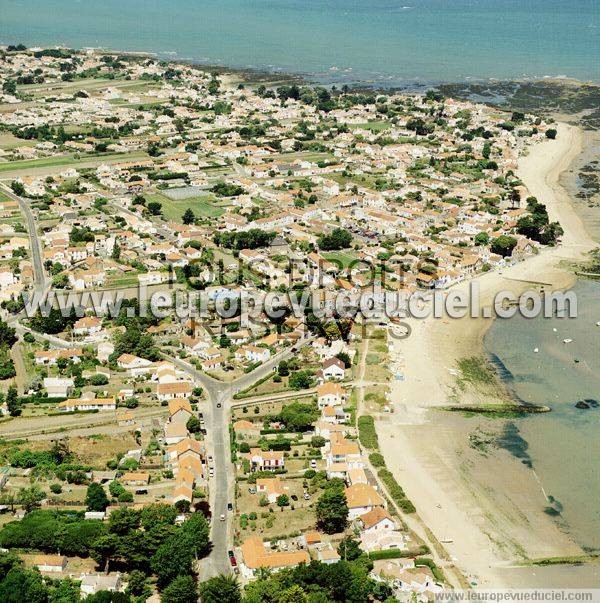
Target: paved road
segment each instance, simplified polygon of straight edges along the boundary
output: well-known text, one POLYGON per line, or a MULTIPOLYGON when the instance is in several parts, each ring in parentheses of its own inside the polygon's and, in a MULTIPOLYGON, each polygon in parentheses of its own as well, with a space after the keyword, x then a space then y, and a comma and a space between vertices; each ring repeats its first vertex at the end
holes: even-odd
POLYGON ((0 184, 3 193, 11 199, 18 203, 22 213, 25 217, 30 240, 31 255, 34 273, 34 286, 37 291, 43 292, 48 283, 44 272, 42 256, 42 247, 38 235, 36 222, 30 207, 29 202, 13 193, 6 185, 0 184))
POLYGON ((212 449, 214 476, 210 483, 210 502, 212 513, 211 539, 213 547, 211 555, 199 563, 199 573, 202 580, 231 570, 227 553, 231 540, 229 536, 232 514, 227 512, 227 502, 233 502, 234 482, 234 472, 231 461, 229 430, 229 418, 232 395, 249 387, 273 371, 279 362, 296 354, 298 349, 313 341, 310 338, 275 355, 268 361, 250 373, 242 376, 230 383, 221 382, 200 371, 184 360, 174 357, 166 357, 187 373, 203 387, 208 403, 204 414, 207 427, 207 441, 208 455, 212 449), (226 521, 220 521, 221 512, 226 515, 226 521))

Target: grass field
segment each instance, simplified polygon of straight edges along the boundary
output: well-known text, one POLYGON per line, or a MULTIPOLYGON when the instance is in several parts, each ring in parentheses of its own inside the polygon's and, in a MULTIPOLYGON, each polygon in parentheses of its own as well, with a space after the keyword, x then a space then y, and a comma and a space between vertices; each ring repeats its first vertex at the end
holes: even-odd
POLYGON ((147 200, 162 203, 162 211, 166 220, 171 220, 181 222, 183 213, 189 208, 193 210, 196 217, 203 218, 213 218, 221 216, 226 210, 214 204, 214 198, 210 195, 202 195, 180 200, 173 200, 160 193, 154 193, 147 196, 147 200))
POLYGON ((324 258, 330 261, 336 261, 342 264, 344 269, 348 267, 351 263, 357 259, 356 255, 354 253, 342 251, 338 251, 334 252, 327 252, 322 254, 324 258))
POLYGON ((16 173, 20 171, 44 168, 51 168, 67 166, 78 167, 91 167, 105 163, 113 163, 123 161, 132 161, 136 159, 144 158, 148 157, 146 153, 123 153, 84 155, 75 156, 74 154, 64 155, 39 159, 16 161, 0 163, 0 173, 16 173))
POLYGON ((372 121, 364 123, 358 124, 352 126, 351 130, 357 129, 368 130, 372 132, 377 133, 381 132, 390 128, 392 124, 387 121, 372 121))

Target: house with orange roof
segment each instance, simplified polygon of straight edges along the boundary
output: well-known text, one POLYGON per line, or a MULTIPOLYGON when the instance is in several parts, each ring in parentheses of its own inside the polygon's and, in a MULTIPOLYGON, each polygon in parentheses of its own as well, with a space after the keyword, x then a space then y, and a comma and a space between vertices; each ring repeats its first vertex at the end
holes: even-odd
POLYGON ((285 463, 284 452, 282 451, 263 451, 259 448, 252 448, 247 455, 253 470, 271 470, 284 468, 285 463))
POLYGON ((386 509, 378 506, 357 518, 357 523, 362 531, 363 532, 374 532, 389 531, 397 529, 397 527, 393 519, 386 509))
POLYGON ((244 542, 241 546, 242 557, 241 570, 244 577, 249 579, 253 577, 256 570, 263 569, 267 569, 273 571, 298 565, 301 563, 310 563, 310 557, 307 551, 303 550, 291 551, 272 551, 267 549, 265 544, 260 537, 251 537, 244 542))
POLYGON ((337 383, 331 382, 325 382, 317 388, 317 398, 318 406, 320 410, 327 406, 337 406, 342 404, 345 400, 347 396, 344 389, 337 383))
POLYGON ((278 497, 286 492, 287 488, 279 477, 275 477, 271 478, 262 478, 256 480, 256 493, 263 495, 268 499, 269 503, 275 503, 278 497))
POLYGON ((157 396, 160 401, 167 401, 179 398, 188 398, 192 395, 193 387, 191 383, 187 381, 176 381, 178 382, 166 383, 159 383, 157 386, 157 396))
POLYGON ((370 484, 358 483, 345 488, 345 492, 349 513, 348 518, 352 520, 366 514, 376 508, 385 508, 385 502, 381 496, 370 484))
POLYGON ((178 398, 169 400, 168 404, 169 416, 169 423, 186 427, 187 422, 193 415, 191 404, 187 398, 178 398))

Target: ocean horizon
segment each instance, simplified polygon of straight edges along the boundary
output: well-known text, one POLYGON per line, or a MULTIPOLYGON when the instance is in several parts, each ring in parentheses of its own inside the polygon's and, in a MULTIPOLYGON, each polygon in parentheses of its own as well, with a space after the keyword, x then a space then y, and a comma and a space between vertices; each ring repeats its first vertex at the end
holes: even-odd
POLYGON ((565 77, 600 82, 600 3, 593 0, 392 0, 328 0, 222 0, 215 4, 190 0, 131 0, 125 3, 114 0, 0 0, 0 43, 39 46, 99 47, 111 50, 152 53, 166 59, 297 74, 319 83, 360 84, 384 87, 477 80, 538 79, 548 77, 565 77))

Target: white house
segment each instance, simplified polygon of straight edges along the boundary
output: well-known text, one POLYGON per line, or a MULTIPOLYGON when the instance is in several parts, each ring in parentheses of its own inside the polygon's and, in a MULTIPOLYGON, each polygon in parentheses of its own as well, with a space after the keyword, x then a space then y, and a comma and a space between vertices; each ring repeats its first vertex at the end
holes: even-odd
POLYGON ((323 379, 328 380, 342 380, 345 376, 345 365, 343 361, 338 358, 334 357, 335 358, 329 358, 324 361, 321 372, 323 379))
POLYGON ((364 515, 369 512, 377 508, 384 508, 385 506, 383 498, 371 485, 362 483, 357 483, 345 489, 346 496, 349 512, 349 519, 352 520, 364 515))
POLYGON ((70 378, 47 378, 49 377, 43 379, 43 386, 46 390, 49 398, 54 398, 67 397, 72 391, 74 387, 74 380, 70 378))
POLYGON ((147 359, 141 358, 131 354, 123 353, 117 360, 117 365, 121 368, 129 371, 132 376, 137 376, 147 374, 151 369, 153 363, 147 359))

